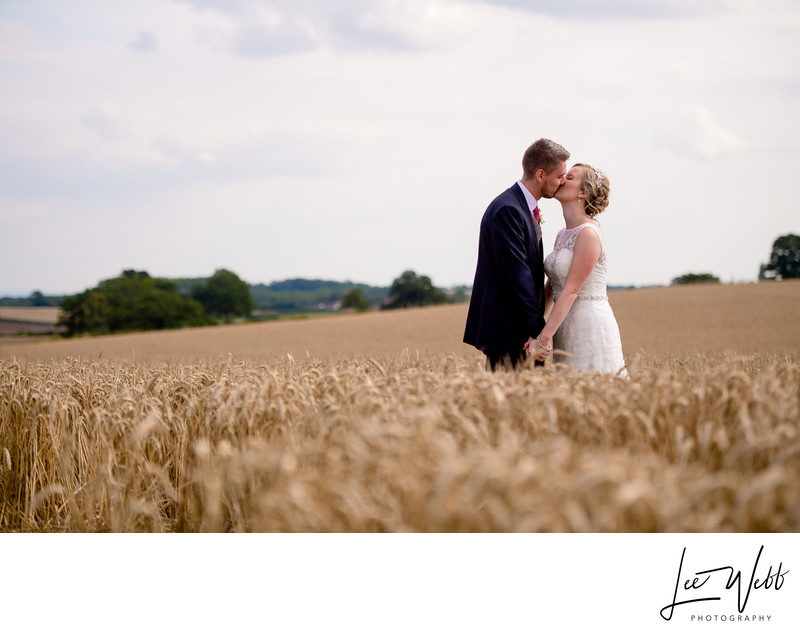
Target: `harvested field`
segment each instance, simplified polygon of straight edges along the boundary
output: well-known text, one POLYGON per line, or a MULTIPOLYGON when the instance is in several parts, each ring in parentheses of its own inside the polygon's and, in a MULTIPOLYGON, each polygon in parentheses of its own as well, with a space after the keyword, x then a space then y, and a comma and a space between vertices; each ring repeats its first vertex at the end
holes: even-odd
POLYGON ((0 321, 0 343, 17 342, 19 344, 20 336, 56 336, 59 332, 59 328, 52 325, 38 323, 24 322, 14 322, 0 321))
POLYGON ((0 307, 0 344, 27 341, 34 341, 30 336, 56 336, 60 331, 60 327, 56 326, 59 312, 58 307, 0 307))
POLYGON ((631 355, 641 351, 651 354, 682 354, 696 351, 703 352, 713 351, 800 353, 800 280, 775 283, 728 285, 694 285, 610 292, 610 299, 619 323, 626 355, 631 355))
MULTIPOLYGON (((110 359, 180 361, 233 357, 237 359, 260 360, 282 357, 289 353, 296 357, 328 358, 373 356, 408 351, 429 355, 453 354, 480 361, 481 353, 461 342, 467 308, 465 304, 401 311, 392 311, 226 326, 29 343, 0 345, 0 357, 110 359)), ((624 350, 628 358, 640 353, 652 355, 731 351, 737 353, 800 353, 800 281, 786 281, 779 283, 689 286, 615 291, 610 293, 610 301, 619 322, 624 350)))
POLYGON ((630 380, 546 368, 512 373, 487 374, 480 353, 460 343, 465 311, 462 306, 20 345, 0 346, 0 531, 95 531, 618 532, 797 532, 800 528, 800 283, 762 285, 669 288, 612 293, 629 362, 630 380), (764 300, 773 315, 769 332, 762 328, 764 300))
POLYGON ((54 325, 58 322, 59 307, 0 307, 0 320, 6 320, 22 322, 29 322, 54 325))

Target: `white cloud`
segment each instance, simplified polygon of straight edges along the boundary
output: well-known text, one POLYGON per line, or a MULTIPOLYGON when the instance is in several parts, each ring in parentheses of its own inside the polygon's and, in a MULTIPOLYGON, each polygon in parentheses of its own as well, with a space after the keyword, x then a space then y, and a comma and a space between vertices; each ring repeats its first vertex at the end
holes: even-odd
POLYGON ((510 7, 542 15, 558 16, 573 21, 598 21, 668 20, 726 14, 732 11, 758 7, 761 11, 773 9, 779 11, 791 8, 791 0, 705 0, 701 2, 693 0, 563 0, 556 2, 549 0, 476 0, 490 5, 510 7))
POLYGON ((743 148, 745 144, 733 131, 723 128, 707 108, 696 106, 676 115, 657 135, 658 144, 682 157, 697 158, 705 160, 712 160, 726 154, 743 148))
MULTIPOLYGON (((489 200, 519 177, 521 151, 538 135, 564 143, 576 159, 605 168, 612 180, 612 205, 603 217, 616 284, 664 282, 712 259, 721 278, 754 277, 775 236, 797 230, 795 217, 771 189, 761 192, 759 224, 748 221, 751 203, 740 191, 738 174, 747 171, 758 182, 779 173, 788 178, 799 168, 800 130, 793 123, 800 103, 799 12, 778 3, 716 2, 696 10, 678 2, 668 20, 642 12, 617 17, 626 2, 608 3, 604 21, 583 20, 578 2, 563 5, 573 13, 546 12, 546 5, 464 0, 277 1, 147 0, 119 7, 77 0, 69 5, 44 1, 0 6, 0 250, 5 261, 28 260, 30 252, 45 250, 50 255, 0 273, 0 295, 9 284, 46 291, 76 291, 131 266, 162 275, 200 275, 224 266, 255 282, 304 275, 386 284, 409 267, 443 285, 472 282, 479 219, 489 200), (704 238, 719 204, 725 205, 730 232, 719 243, 741 243, 743 229, 754 248, 731 253, 704 238), (156 44, 145 54, 130 45, 150 33, 156 44), (676 198, 681 201, 681 221, 667 221, 676 198), (76 247, 87 254, 86 265, 74 262, 76 247), (52 260, 59 260, 58 286, 53 275, 52 260), (661 194, 663 177, 669 179, 669 194, 661 194), (91 239, 79 227, 91 226, 91 239)), ((557 203, 546 199, 545 241, 550 246, 561 221, 557 203)))
POLYGON ((136 39, 130 43, 130 47, 138 51, 147 53, 156 50, 158 43, 156 37, 151 31, 145 30, 140 30, 137 35, 136 39))
POLYGON ((228 49, 245 57, 265 57, 306 52, 311 50, 328 49, 347 51, 405 51, 439 46, 456 34, 481 27, 479 23, 469 18, 476 10, 469 0, 426 0, 422 1, 374 0, 353 0, 325 3, 312 0, 276 0, 260 2, 209 0, 174 0, 194 7, 197 11, 218 16, 233 26, 228 29, 228 49))

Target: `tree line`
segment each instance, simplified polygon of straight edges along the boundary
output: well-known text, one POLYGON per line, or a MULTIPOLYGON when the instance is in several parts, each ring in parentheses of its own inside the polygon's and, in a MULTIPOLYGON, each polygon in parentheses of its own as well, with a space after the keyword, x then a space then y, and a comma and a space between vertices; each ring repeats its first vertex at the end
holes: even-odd
MULTIPOLYGON (((102 281, 95 287, 74 295, 63 297, 49 297, 36 290, 28 299, 0 299, 1 306, 61 306, 59 322, 67 335, 112 333, 213 325, 239 318, 251 318, 255 309, 276 313, 307 312, 320 309, 366 311, 377 309, 397 309, 468 301, 466 286, 451 293, 435 286, 429 277, 410 270, 405 271, 387 288, 376 288, 361 284, 296 279, 265 285, 250 286, 229 270, 219 269, 210 278, 173 280, 151 277, 146 271, 126 270, 118 277, 102 281)), ((760 266, 759 280, 780 280, 800 277, 800 235, 788 234, 775 239, 769 261, 760 266)), ((690 273, 673 279, 673 284, 720 282, 718 277, 708 273, 690 273)))
POLYGON ((229 321, 234 315, 249 315, 254 306, 248 285, 228 270, 220 269, 206 281, 193 287, 190 296, 180 292, 177 281, 151 277, 146 271, 126 270, 118 277, 102 281, 94 288, 66 297, 61 301, 59 324, 65 328, 67 337, 78 334, 101 334, 214 325, 220 320, 229 321))
MULTIPOLYGON (((181 328, 213 325, 222 322, 228 323, 237 317, 251 319, 257 306, 252 287, 229 270, 219 269, 209 279, 185 279, 181 281, 151 277, 146 271, 126 270, 118 277, 102 281, 95 287, 61 299, 59 323, 67 336, 181 328)), ((374 308, 391 309, 442 304, 466 299, 466 294, 450 296, 443 290, 434 286, 429 277, 408 270, 396 279, 388 291, 379 292, 377 304, 375 291, 365 295, 364 286, 351 286, 349 290, 336 292, 334 281, 307 281, 300 279, 278 283, 278 291, 306 294, 305 298, 319 301, 320 296, 331 298, 334 309, 370 310, 374 308), (316 282, 331 284, 321 295, 316 282)))

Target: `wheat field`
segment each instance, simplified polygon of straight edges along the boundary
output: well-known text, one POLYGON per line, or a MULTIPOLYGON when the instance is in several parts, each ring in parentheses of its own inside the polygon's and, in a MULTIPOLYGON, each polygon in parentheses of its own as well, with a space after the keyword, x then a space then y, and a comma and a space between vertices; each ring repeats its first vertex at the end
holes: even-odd
POLYGON ((455 306, 293 321, 0 346, 0 530, 29 532, 797 532, 800 521, 800 282, 753 285, 668 288, 615 292, 610 297, 620 325, 631 379, 576 373, 552 367, 493 374, 485 371, 481 353, 460 343, 466 307, 455 306))

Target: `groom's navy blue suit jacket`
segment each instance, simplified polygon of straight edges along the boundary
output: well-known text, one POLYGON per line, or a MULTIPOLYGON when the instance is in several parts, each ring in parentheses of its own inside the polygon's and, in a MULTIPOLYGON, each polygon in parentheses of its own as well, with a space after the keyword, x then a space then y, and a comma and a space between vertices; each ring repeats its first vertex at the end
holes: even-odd
POLYGON ((541 230, 532 217, 520 185, 516 183, 491 202, 481 220, 478 259, 463 341, 476 347, 490 357, 499 358, 506 356, 517 358, 523 354, 522 347, 529 337, 536 337, 545 325, 544 316, 545 296, 541 230))

